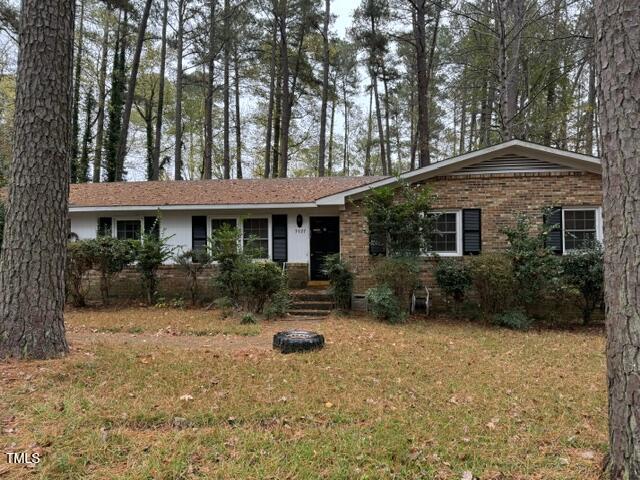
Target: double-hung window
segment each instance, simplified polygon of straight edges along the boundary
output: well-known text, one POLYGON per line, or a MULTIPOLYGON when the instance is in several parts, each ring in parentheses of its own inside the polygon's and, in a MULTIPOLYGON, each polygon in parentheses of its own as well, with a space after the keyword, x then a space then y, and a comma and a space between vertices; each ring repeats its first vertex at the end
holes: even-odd
POLYGON ((267 218, 252 218, 243 220, 243 245, 244 249, 248 249, 256 253, 257 258, 269 258, 269 223, 267 218))
POLYGON ((429 253, 435 253, 439 255, 450 256, 457 256, 462 255, 461 213, 460 211, 444 211, 440 212, 427 213, 432 219, 432 232, 429 239, 429 253))
POLYGON ((563 235, 564 251, 578 250, 586 247, 591 243, 595 241, 602 241, 599 210, 595 208, 563 208, 563 235))
POLYGON ((120 240, 141 240, 141 220, 117 220, 117 238, 120 240))

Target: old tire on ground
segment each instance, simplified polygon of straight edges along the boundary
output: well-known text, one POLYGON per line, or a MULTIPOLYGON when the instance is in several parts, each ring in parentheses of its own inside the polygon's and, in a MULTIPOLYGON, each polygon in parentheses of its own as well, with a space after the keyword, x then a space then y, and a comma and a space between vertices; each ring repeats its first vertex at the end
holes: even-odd
POLYGON ((313 332, 302 330, 290 330, 276 333, 273 338, 273 348, 278 349, 283 353, 291 353, 322 349, 325 341, 323 335, 313 332))

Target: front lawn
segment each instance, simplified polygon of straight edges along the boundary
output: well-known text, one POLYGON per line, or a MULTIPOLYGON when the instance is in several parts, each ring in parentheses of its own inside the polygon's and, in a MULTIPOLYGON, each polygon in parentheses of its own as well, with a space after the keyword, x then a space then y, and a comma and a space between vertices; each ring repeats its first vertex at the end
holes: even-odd
POLYGON ((300 355, 281 355, 270 350, 271 335, 281 327, 293 327, 293 322, 264 322, 248 332, 234 319, 223 319, 215 312, 145 309, 72 312, 68 317, 72 356, 60 361, 0 364, 0 405, 2 409, 0 447, 4 451, 33 450, 43 453, 43 461, 35 468, 0 466, 1 478, 93 479, 142 478, 302 479, 331 478, 461 479, 467 470, 482 479, 597 479, 606 445, 606 399, 604 339, 599 330, 514 332, 470 323, 433 320, 392 327, 359 317, 337 317, 305 324, 324 333, 329 343, 323 351, 300 355))

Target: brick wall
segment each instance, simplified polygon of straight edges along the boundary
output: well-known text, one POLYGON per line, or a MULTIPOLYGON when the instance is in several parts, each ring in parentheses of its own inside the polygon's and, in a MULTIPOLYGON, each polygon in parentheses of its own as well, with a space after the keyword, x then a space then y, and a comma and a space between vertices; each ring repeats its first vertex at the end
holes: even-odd
MULTIPOLYGON (((601 177, 597 174, 578 172, 545 172, 537 173, 466 175, 437 177, 426 182, 435 196, 433 209, 444 209, 482 208, 482 252, 502 250, 507 244, 505 236, 500 233, 501 229, 514 223, 515 213, 526 213, 542 223, 542 211, 545 207, 560 206, 601 206, 601 177)), ((370 270, 379 259, 369 255, 368 237, 366 233, 366 223, 360 202, 353 202, 341 214, 341 253, 356 274, 355 293, 363 293, 375 284, 370 270)), ((433 260, 425 259, 423 267, 423 281, 430 287, 434 285, 432 271, 433 260)))

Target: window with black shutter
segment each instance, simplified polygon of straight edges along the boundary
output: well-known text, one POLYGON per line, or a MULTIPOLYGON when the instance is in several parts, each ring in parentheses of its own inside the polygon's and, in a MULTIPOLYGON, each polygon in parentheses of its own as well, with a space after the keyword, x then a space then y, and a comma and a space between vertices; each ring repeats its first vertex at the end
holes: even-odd
POLYGON ((481 253, 481 209, 463 209, 462 213, 463 217, 463 255, 477 255, 481 253))
POLYGON ((563 251, 563 241, 562 218, 562 207, 552 207, 544 216, 544 223, 546 227, 552 229, 548 234, 546 241, 546 246, 550 248, 556 255, 562 255, 563 251))
POLYGON ((272 215, 272 260, 275 262, 283 263, 287 262, 288 258, 287 252, 288 248, 287 221, 287 215, 272 215))
POLYGON ((206 248, 207 244, 207 216, 192 216, 192 250, 198 250, 206 248))
POLYGON ((145 235, 150 235, 159 240, 160 234, 160 221, 158 217, 154 216, 144 216, 144 229, 145 235))
POLYGON ((112 226, 113 226, 111 217, 100 217, 98 220, 97 237, 107 236, 112 236, 112 226))

